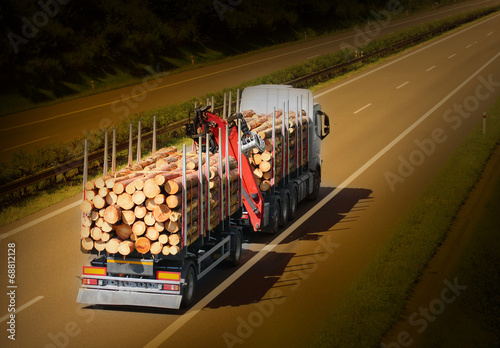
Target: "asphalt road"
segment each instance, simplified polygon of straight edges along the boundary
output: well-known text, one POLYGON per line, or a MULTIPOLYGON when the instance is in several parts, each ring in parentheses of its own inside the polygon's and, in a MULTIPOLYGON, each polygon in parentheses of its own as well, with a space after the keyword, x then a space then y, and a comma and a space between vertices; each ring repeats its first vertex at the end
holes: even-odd
POLYGON ((220 267, 201 282, 196 304, 187 311, 153 310, 141 308, 90 308, 75 304, 81 269, 89 257, 79 252, 79 196, 0 229, 0 264, 4 269, 1 274, 5 295, 0 295, 1 345, 9 347, 105 347, 109 346, 130 347, 302 347, 306 346, 336 301, 391 235, 391 229, 401 216, 405 214, 436 172, 500 94, 500 13, 413 49, 386 62, 315 93, 333 123, 332 133, 324 142, 323 186, 320 200, 301 205, 299 219, 289 225, 277 236, 247 235, 241 268, 220 267), (16 267, 16 342, 9 340, 6 321, 8 313, 7 258, 9 243, 15 243, 16 267))
MULTIPOLYGON (((304 61, 320 55, 337 51, 345 47, 360 46, 371 40, 396 31, 436 19, 482 7, 498 4, 499 0, 481 0, 455 4, 397 20, 386 13, 380 12, 373 15, 368 25, 358 27, 351 31, 324 37, 248 56, 232 61, 161 78, 136 85, 50 106, 39 108, 2 117, 2 124, 0 130, 0 161, 8 160, 12 153, 21 150, 31 151, 39 146, 67 141, 83 135, 84 130, 97 129, 114 123, 124 115, 183 101, 228 87, 304 61)), ((396 6, 397 10, 404 13, 404 9, 396 6)))

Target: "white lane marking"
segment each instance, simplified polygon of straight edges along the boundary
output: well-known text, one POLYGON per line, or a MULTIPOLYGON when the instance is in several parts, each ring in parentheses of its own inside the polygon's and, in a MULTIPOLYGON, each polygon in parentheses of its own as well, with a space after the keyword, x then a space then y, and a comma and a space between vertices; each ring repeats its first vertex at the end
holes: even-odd
POLYGON ((24 230, 25 230, 35 225, 53 217, 57 215, 75 207, 81 204, 81 203, 80 199, 79 201, 73 203, 63 208, 57 210, 42 217, 25 224, 12 230, 7 232, 0 235, 0 242, 4 239, 24 230))
POLYGON ((316 55, 312 56, 305 59, 308 60, 318 57, 320 55, 316 55))
POLYGON ((409 81, 407 81, 402 84, 396 87, 396 89, 399 89, 403 87, 409 83, 409 81))
POLYGON ((15 314, 16 315, 23 310, 31 305, 44 298, 44 296, 39 296, 21 306, 16 308, 15 311, 15 312, 7 314, 1 318, 0 317, 0 322, 8 321, 6 320, 9 319, 11 314, 15 314))
POLYGON ((428 72, 434 69, 436 66, 433 66, 427 69, 426 68, 426 72, 428 72))
POLYGON ((58 136, 61 134, 57 134, 52 136, 47 136, 39 139, 28 142, 18 145, 9 148, 3 149, 2 148, 2 152, 4 152, 17 148, 21 147, 37 142, 42 141, 49 138, 58 136))
POLYGON ((215 289, 203 298, 187 312, 179 317, 161 332, 151 341, 144 348, 151 348, 159 346, 167 340, 214 299, 278 245, 287 237, 308 219, 311 217, 352 182, 362 174, 380 158, 390 150, 400 141, 466 85, 472 80, 485 68, 500 56, 500 53, 498 53, 463 82, 428 111, 363 165, 323 199, 272 241, 262 249, 253 257, 244 264, 215 289))
POLYGON ((356 114, 371 106, 373 104, 371 103, 368 104, 359 109, 354 112, 354 114, 356 114))
POLYGON ((460 31, 454 33, 440 40, 434 42, 415 51, 411 52, 404 56, 396 59, 392 60, 384 65, 378 67, 365 73, 334 86, 331 88, 327 89, 322 92, 315 95, 316 97, 320 97, 344 86, 354 82, 365 77, 388 67, 410 57, 427 49, 434 46, 439 44, 447 40, 463 33, 469 30, 485 23, 500 16, 500 13, 485 20, 470 26, 460 31))
POLYGON ((453 54, 448 57, 450 59, 456 56, 456 53, 453 54))
MULTIPOLYGON (((149 89, 142 93, 135 94, 127 98, 117 99, 110 102, 92 106, 88 108, 73 111, 54 116, 44 119, 2 129, 0 129, 0 132, 24 127, 48 121, 77 113, 102 107, 141 96, 149 92, 161 89, 203 78, 215 75, 220 73, 229 71, 277 58, 314 48, 357 37, 359 34, 357 33, 353 35, 336 39, 315 45, 293 51, 270 57, 248 63, 225 69, 188 79, 155 88, 149 89)), ((389 28, 434 16, 434 14, 415 18, 410 20, 389 25, 385 28, 389 28)), ((449 12, 462 7, 468 7, 473 5, 464 5, 462 6, 458 6, 448 10, 442 11, 440 13, 449 12)), ((474 4, 475 5, 485 2, 489 2, 491 0, 486 0, 482 2, 474 4)), ((136 86, 129 86, 132 89, 136 86)), ((495 16, 489 19, 496 17, 495 16)), ((472 26, 468 28, 474 27, 472 26)))
POLYGON ((493 34, 493 32, 491 32, 486 35, 489 36, 493 34))
POLYGON ((469 44, 469 45, 465 47, 467 49, 471 47, 472 45, 473 44, 469 44))

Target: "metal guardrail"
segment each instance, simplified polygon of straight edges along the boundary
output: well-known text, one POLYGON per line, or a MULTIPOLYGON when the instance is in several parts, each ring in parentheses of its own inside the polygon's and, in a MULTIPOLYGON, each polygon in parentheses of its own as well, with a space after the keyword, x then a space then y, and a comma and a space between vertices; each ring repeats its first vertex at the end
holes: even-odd
MULTIPOLYGON (((479 15, 436 28, 424 33, 408 39, 399 42, 351 60, 347 62, 338 64, 334 66, 317 71, 284 83, 294 86, 322 75, 329 74, 373 57, 408 46, 408 45, 419 41, 428 36, 452 29, 485 15, 479 15)), ((75 169, 82 167, 84 159, 83 156, 34 174, 27 177, 18 179, 9 183, 0 186, 0 197, 38 183, 69 171, 75 169)), ((182 128, 189 119, 182 119, 156 131, 157 135, 175 131, 182 128)), ((103 159, 104 153, 104 149, 89 154, 88 160, 93 161, 103 159)), ((121 151, 128 148, 130 142, 127 141, 117 144, 116 150, 121 151)), ((153 132, 140 135, 142 140, 149 140, 153 138, 153 132)), ((218 112, 222 111, 222 108, 217 108, 218 112)), ((137 137, 133 139, 136 141, 137 137)))

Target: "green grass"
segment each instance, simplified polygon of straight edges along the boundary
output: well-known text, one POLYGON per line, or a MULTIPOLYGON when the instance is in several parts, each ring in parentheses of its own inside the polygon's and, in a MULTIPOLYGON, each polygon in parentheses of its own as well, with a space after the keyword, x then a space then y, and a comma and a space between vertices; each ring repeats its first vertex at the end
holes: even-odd
POLYGON ((402 219, 395 229, 390 240, 340 300, 315 338, 314 347, 372 347, 379 346, 382 335, 397 322, 415 283, 428 262, 436 252, 438 247, 445 237, 459 209, 480 177, 484 167, 499 142, 500 136, 500 98, 489 112, 488 131, 486 137, 482 133, 482 124, 478 124, 455 152, 416 203, 409 214, 402 219))
POLYGON ((498 178, 488 201, 461 255, 456 268, 450 279, 459 278, 459 284, 468 286, 453 305, 446 309, 423 333, 418 343, 418 347, 500 347, 500 239, 498 234, 500 223, 500 178, 498 178))

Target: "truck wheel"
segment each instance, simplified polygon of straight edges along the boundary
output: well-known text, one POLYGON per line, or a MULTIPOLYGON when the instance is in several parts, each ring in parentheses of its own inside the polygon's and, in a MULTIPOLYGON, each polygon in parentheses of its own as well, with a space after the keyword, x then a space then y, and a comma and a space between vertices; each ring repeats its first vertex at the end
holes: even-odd
POLYGON ((281 211, 279 225, 281 227, 285 226, 288 221, 289 217, 289 211, 290 205, 289 192, 286 188, 282 190, 281 189, 279 194, 281 199, 281 211))
POLYGON ((318 170, 314 173, 313 192, 307 197, 311 200, 315 200, 318 198, 319 194, 320 187, 321 181, 321 176, 319 171, 318 170))
POLYGON ((298 194, 295 185, 291 185, 289 188, 290 195, 289 202, 289 207, 290 207, 288 216, 289 220, 293 220, 295 218, 297 210, 298 200, 298 194))
POLYGON ((190 306, 193 302, 196 289, 196 273, 194 269, 194 267, 190 266, 186 274, 185 280, 186 284, 183 289, 182 293, 182 297, 181 306, 182 307, 184 308, 190 306))
POLYGON ((281 217, 281 210, 280 201, 276 198, 278 197, 274 197, 273 201, 271 201, 270 211, 269 224, 264 228, 264 232, 272 234, 276 234, 277 233, 279 229, 279 225, 281 217))
POLYGON ((233 239, 233 243, 230 258, 230 264, 233 266, 237 266, 239 263, 241 258, 242 248, 242 240, 243 240, 241 231, 237 231, 234 235, 233 239))

